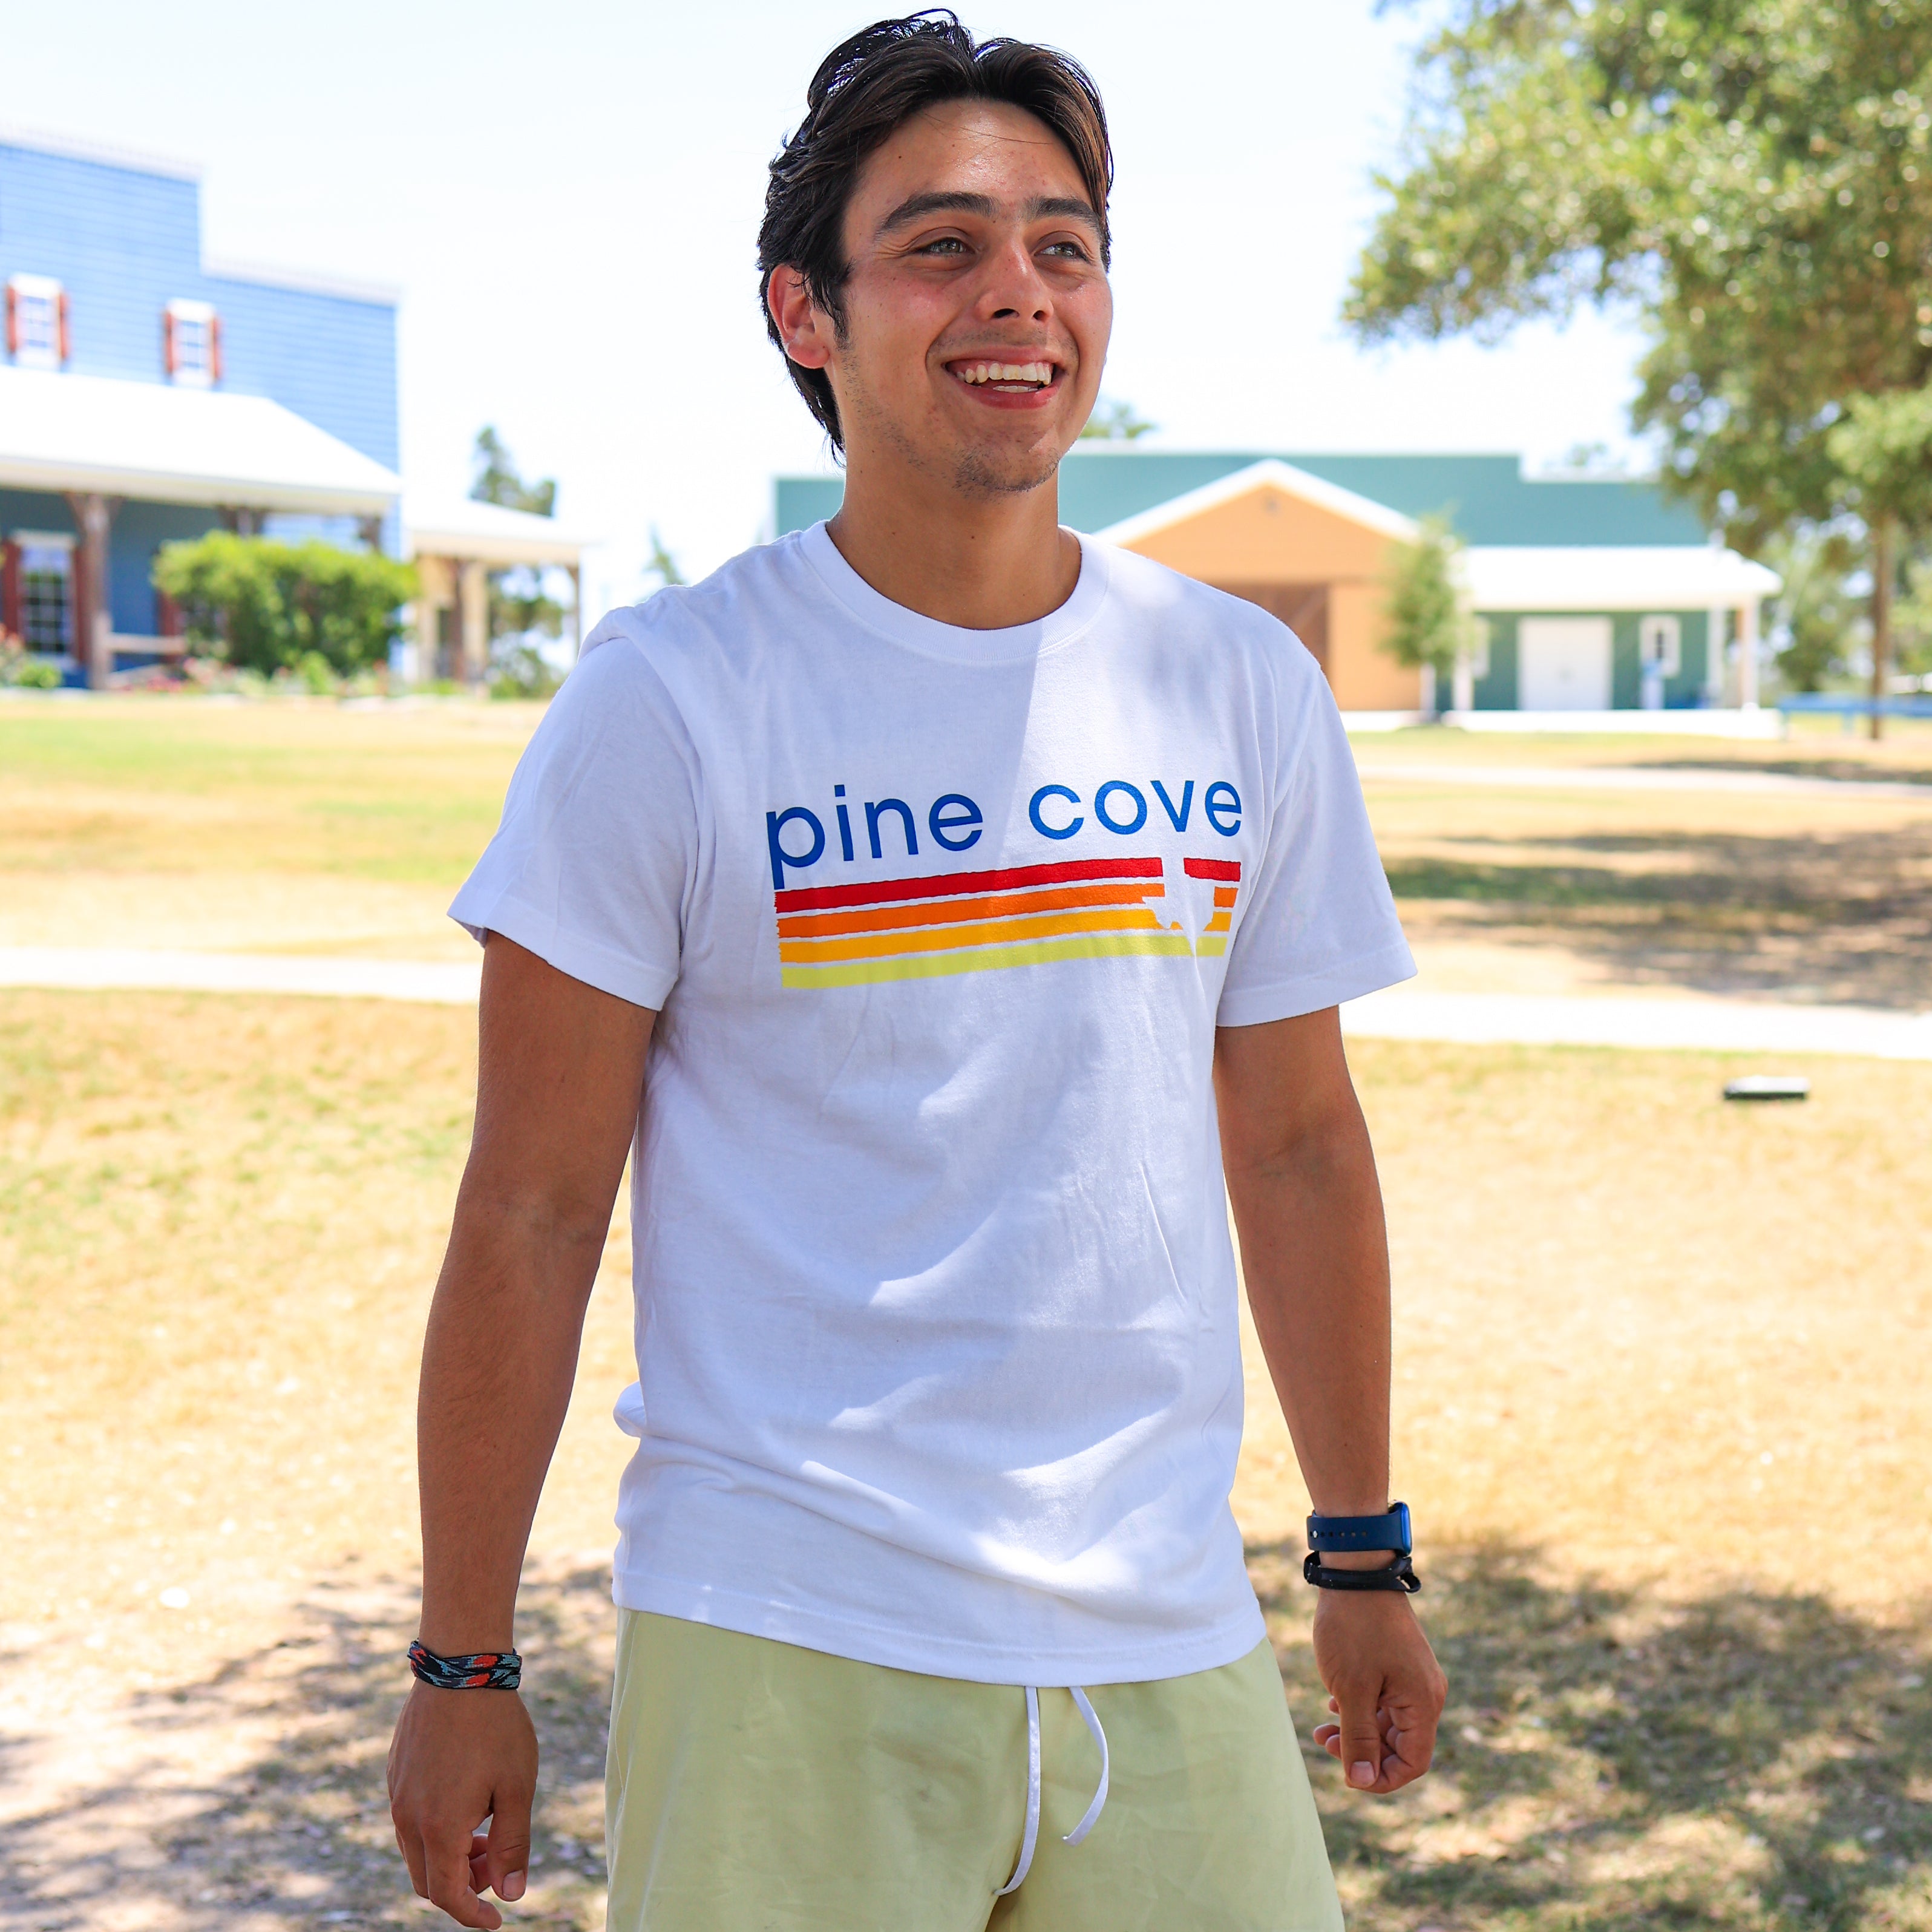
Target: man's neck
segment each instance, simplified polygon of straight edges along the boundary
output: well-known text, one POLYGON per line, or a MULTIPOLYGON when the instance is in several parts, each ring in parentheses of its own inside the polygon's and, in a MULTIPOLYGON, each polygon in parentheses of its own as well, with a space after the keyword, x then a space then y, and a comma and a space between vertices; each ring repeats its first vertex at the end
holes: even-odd
POLYGON ((871 586, 896 604, 941 622, 968 629, 1000 629, 1038 620, 1063 605, 1072 594, 1082 570, 1078 544, 1058 528, 1057 476, 1032 491, 971 496, 898 471, 887 481, 862 463, 848 468, 844 503, 828 529, 843 558, 871 586))

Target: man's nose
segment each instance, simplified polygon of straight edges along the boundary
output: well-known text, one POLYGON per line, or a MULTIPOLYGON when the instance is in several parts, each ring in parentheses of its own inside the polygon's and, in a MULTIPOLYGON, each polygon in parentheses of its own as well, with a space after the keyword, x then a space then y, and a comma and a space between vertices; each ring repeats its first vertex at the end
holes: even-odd
POLYGON ((1052 296, 1034 260, 1022 239, 1017 238, 992 256, 981 300, 982 312, 993 321, 1022 319, 1038 322, 1046 320, 1052 314, 1052 296))

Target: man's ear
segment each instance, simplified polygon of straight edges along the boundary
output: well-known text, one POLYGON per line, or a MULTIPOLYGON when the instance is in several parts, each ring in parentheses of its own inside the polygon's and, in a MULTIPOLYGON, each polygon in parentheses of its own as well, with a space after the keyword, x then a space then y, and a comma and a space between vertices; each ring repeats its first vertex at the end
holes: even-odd
POLYGON ((830 322, 813 302, 803 273, 788 266, 782 266, 773 272, 766 288, 766 302, 788 358, 800 367, 819 370, 826 368, 831 359, 833 332, 830 322))

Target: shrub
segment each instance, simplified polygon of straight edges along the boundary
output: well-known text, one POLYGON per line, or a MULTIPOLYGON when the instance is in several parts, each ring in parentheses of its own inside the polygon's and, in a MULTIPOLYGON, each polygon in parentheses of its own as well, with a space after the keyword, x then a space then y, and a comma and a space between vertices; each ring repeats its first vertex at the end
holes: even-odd
POLYGON ((535 646, 526 640, 500 641, 494 652, 489 691, 493 700, 544 699, 554 694, 561 684, 561 678, 535 646))
POLYGON ((63 682, 62 673, 53 663, 28 652, 20 638, 0 628, 0 685, 25 688, 49 689, 58 688, 63 682))
POLYGON ((345 550, 314 538, 296 544, 217 531, 192 542, 164 545, 157 557, 152 580, 187 614, 190 640, 213 650, 233 666, 267 674, 296 670, 316 688, 304 662, 313 656, 332 676, 350 675, 384 661, 401 630, 400 607, 416 593, 412 568, 379 553, 345 550))

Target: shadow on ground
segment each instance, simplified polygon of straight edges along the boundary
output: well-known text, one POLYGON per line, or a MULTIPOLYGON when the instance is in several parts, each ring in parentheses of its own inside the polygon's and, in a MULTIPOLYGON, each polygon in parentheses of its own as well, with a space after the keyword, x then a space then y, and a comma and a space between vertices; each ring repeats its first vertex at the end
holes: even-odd
POLYGON ((1852 753, 1836 755, 1821 752, 1780 756, 1752 755, 1744 758, 1677 754, 1660 758, 1648 758, 1632 761, 1634 768, 1665 771, 1711 770, 1730 773, 1742 770, 1779 776, 1820 778, 1853 783, 1911 784, 1932 788, 1932 766, 1894 764, 1852 753))
POLYGON ((1762 993, 1790 999, 1923 1010, 1932 996, 1932 820, 1886 831, 1832 835, 1636 834, 1570 836, 1543 841, 1451 838, 1441 854, 1389 856, 1388 876, 1405 910, 1446 915, 1448 930, 1506 943, 1560 944, 1633 984, 1671 983, 1714 993, 1762 993))
MULTIPOLYGON (((1354 1932, 1633 1932, 1658 1928, 1721 1928, 1724 1932, 1923 1932, 1932 1925, 1932 1611, 1895 1628, 1864 1622, 1814 1597, 1724 1595, 1674 1606, 1624 1588, 1546 1581, 1534 1552, 1500 1547, 1432 1560, 1421 1607, 1453 1688, 1436 1768, 1420 1786, 1386 1803, 1352 1799, 1327 1758, 1305 1744, 1354 1932)), ((386 1818, 382 1759, 402 1687, 398 1658, 408 1626, 406 1592, 347 1586, 313 1592, 294 1636, 172 1691, 137 1694, 101 1723, 132 1726, 136 1748, 80 1802, 37 1810, 11 1829, 0 1922, 66 1932, 122 1926, 270 1932, 289 1926, 425 1926, 436 1921, 409 1894, 386 1818), (254 1748, 222 1749, 239 1732, 254 1748)), ((509 1922, 588 1932, 602 1924, 601 1778, 612 1623, 604 1569, 570 1570, 526 1584, 520 1629, 544 1756, 532 1892, 509 1922)), ((1304 1738, 1323 1713, 1310 1652, 1299 1548, 1275 1544, 1249 1552, 1304 1738)), ((0 1748, 0 1780, 31 1776, 32 1739, 0 1748)))
POLYGON ((1725 1594, 1673 1606, 1598 1584, 1558 1587, 1542 1580, 1533 1552, 1500 1548, 1432 1562, 1421 1609, 1452 1690, 1432 1775, 1392 1802, 1354 1800, 1306 1736, 1326 1711, 1309 1648, 1299 1548, 1277 1545, 1250 1551, 1250 1566, 1270 1618, 1355 1932, 1621 1932, 1675 1926, 1772 1931, 1932 1927, 1932 1698, 1925 1689, 1932 1614, 1886 1629, 1833 1609, 1819 1596, 1725 1594))
MULTIPOLYGON (((83 1802, 32 1813, 10 1828, 0 1923, 74 1932, 124 1924, 172 1928, 422 1926, 449 1922, 419 1905, 410 1892, 388 1819, 385 1780, 387 1740, 407 1681, 401 1655, 412 1624, 404 1592, 324 1588, 314 1592, 296 1622, 302 1633, 237 1659, 201 1682, 133 1697, 124 1718, 137 1735, 124 1774, 88 1792, 83 1802), (222 1735, 262 1714, 261 1748, 217 1775, 196 1771, 194 1739, 207 1739, 209 1759, 233 1760, 222 1735)), ((598 1567, 526 1582, 518 1620, 543 1756, 530 1895, 506 1917, 517 1925, 591 1929, 603 1924, 602 1801, 612 1632, 608 1568, 598 1567)), ((0 1757, 0 1780, 20 1774, 16 1762, 0 1757)))

